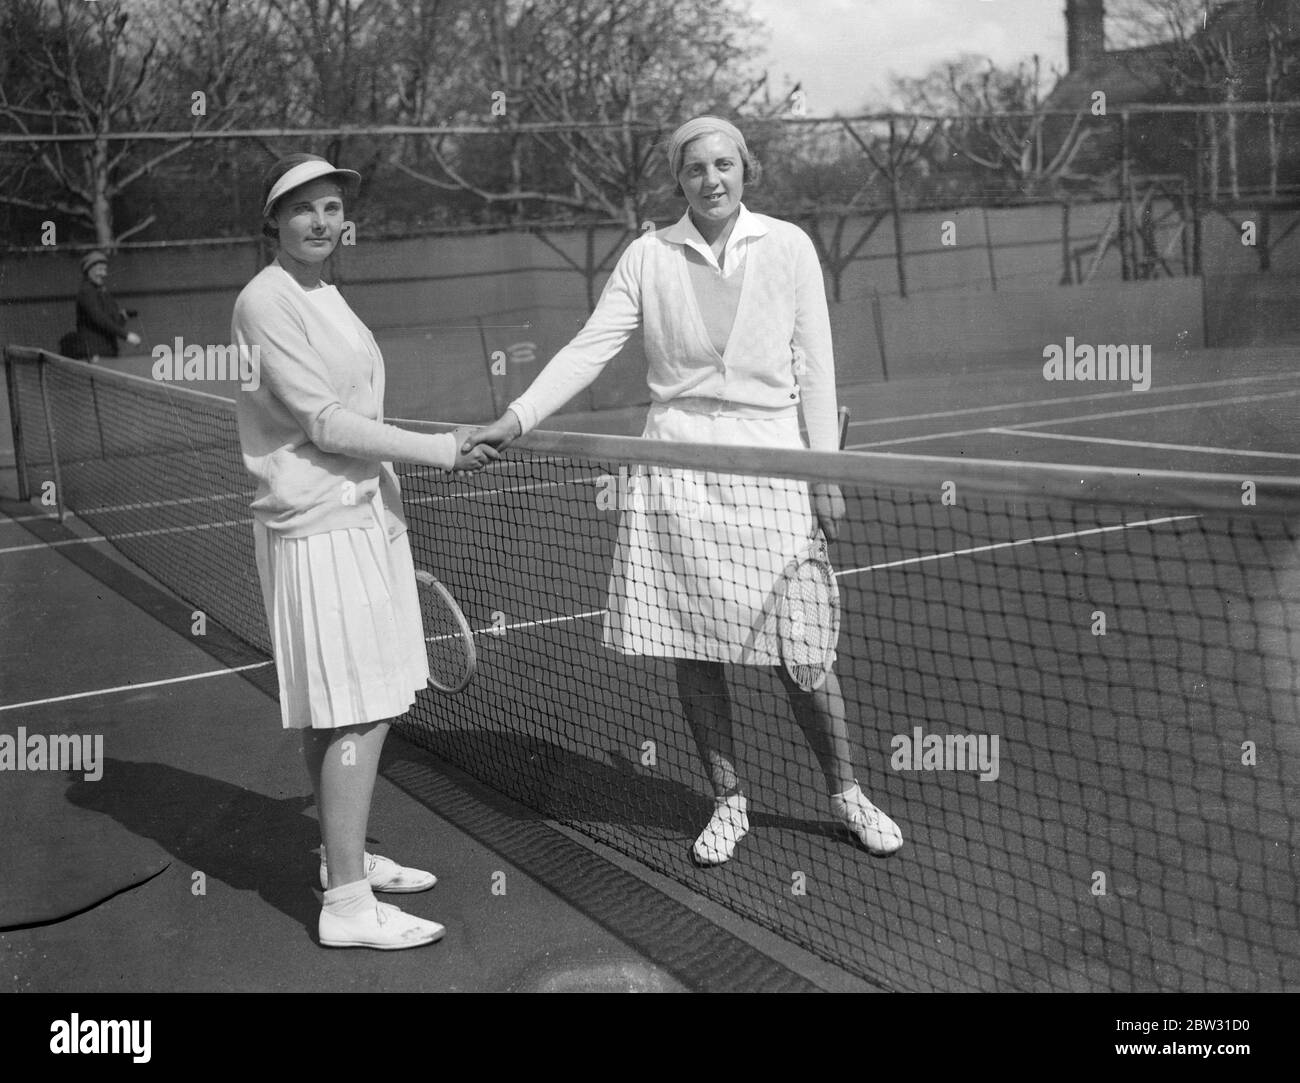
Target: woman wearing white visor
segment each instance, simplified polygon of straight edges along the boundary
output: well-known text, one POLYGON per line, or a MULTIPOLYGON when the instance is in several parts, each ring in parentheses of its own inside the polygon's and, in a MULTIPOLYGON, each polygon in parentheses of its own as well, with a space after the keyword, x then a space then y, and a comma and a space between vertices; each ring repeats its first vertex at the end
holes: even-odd
POLYGON ((443 926, 376 901, 373 892, 419 892, 434 886, 434 875, 364 852, 372 793, 389 720, 408 711, 429 675, 412 557, 392 460, 474 471, 497 456, 491 447, 460 454, 456 436, 413 433, 383 423, 384 363, 374 338, 333 286, 321 281, 322 267, 339 242, 344 223, 344 198, 352 196, 360 177, 313 155, 295 154, 274 164, 264 184, 263 229, 278 241, 278 257, 245 287, 235 305, 231 331, 237 346, 254 354, 261 375, 256 388, 238 392, 238 417, 243 460, 258 484, 252 505, 258 568, 277 666, 283 727, 301 729, 304 755, 316 798, 322 834, 320 941, 325 946, 394 949, 428 944, 442 936, 443 926))

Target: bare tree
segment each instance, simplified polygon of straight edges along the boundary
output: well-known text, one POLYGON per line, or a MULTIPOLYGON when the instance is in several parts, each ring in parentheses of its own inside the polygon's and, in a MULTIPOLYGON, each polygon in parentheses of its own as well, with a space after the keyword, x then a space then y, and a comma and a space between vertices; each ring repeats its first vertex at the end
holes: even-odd
MULTIPOLYGON (((1265 38, 1264 79, 1265 101, 1278 102, 1294 98, 1300 90, 1294 75, 1300 68, 1300 52, 1294 37, 1298 28, 1293 24, 1295 4, 1287 0, 1255 0, 1257 14, 1263 26, 1265 38)), ((1269 192, 1273 197, 1278 194, 1281 166, 1283 131, 1287 115, 1270 113, 1266 115, 1269 171, 1269 192)))
POLYGON ((1096 132, 1084 126, 1081 113, 1062 131, 1057 131, 1040 95, 1041 77, 1038 60, 1010 69, 999 69, 991 60, 969 54, 937 66, 919 79, 895 79, 894 94, 911 110, 950 116, 935 143, 941 160, 957 154, 986 174, 982 186, 995 179, 1002 194, 1016 197, 1057 196, 1067 181, 1087 181, 1086 175, 1073 170, 1077 157, 1096 132))
POLYGON ((494 94, 505 109, 499 120, 508 147, 503 178, 500 153, 485 152, 486 142, 440 137, 427 145, 435 169, 420 170, 399 157, 393 163, 407 175, 438 189, 468 191, 489 205, 512 208, 517 218, 528 208, 552 208, 571 215, 621 221, 629 231, 638 228, 653 197, 668 189, 662 177, 657 189, 646 184, 658 135, 685 114, 706 107, 737 108, 759 83, 744 70, 757 54, 751 41, 756 25, 730 0, 495 0, 487 17, 474 98, 456 103, 458 120, 489 118, 494 94), (550 125, 553 130, 519 133, 521 124, 550 125))
POLYGON ((757 26, 732 0, 492 0, 482 18, 463 27, 472 40, 460 84, 428 102, 438 121, 498 124, 501 136, 436 136, 394 149, 389 163, 406 177, 440 192, 468 194, 479 201, 487 217, 532 226, 535 235, 585 278, 589 307, 594 305, 596 279, 669 192, 672 184, 654 162, 662 132, 691 113, 708 107, 730 112, 744 105, 762 81, 749 75, 757 26), (548 237, 541 223, 558 216, 588 225, 584 256, 576 259, 548 237), (623 225, 623 235, 602 253, 595 246, 595 225, 611 221, 623 225))
MULTIPOLYGON (((155 219, 151 214, 120 228, 114 218, 115 202, 142 178, 190 146, 185 138, 166 144, 111 138, 114 133, 206 128, 212 120, 195 112, 192 92, 168 78, 177 42, 154 20, 135 20, 122 3, 103 2, 91 5, 71 0, 15 0, 6 17, 22 36, 12 40, 0 76, 0 123, 9 133, 36 136, 71 134, 89 138, 67 143, 32 141, 29 154, 17 156, 0 179, 0 203, 61 214, 92 232, 98 245, 110 249, 147 228, 155 219)), ((232 49, 222 64, 208 71, 208 87, 229 87, 240 53, 232 49)))
MULTIPOLYGON (((1116 36, 1123 44, 1147 47, 1132 55, 1131 64, 1158 65, 1174 100, 1224 103, 1224 116, 1207 115, 1202 122, 1209 162, 1208 176, 1211 199, 1217 198, 1224 179, 1234 200, 1242 195, 1242 116, 1230 107, 1244 100, 1284 101, 1295 96, 1296 90, 1292 77, 1300 51, 1295 32, 1300 9, 1294 0, 1117 0, 1112 13, 1116 36)), ((1270 193, 1276 194, 1282 155, 1281 118, 1266 114, 1270 193)))

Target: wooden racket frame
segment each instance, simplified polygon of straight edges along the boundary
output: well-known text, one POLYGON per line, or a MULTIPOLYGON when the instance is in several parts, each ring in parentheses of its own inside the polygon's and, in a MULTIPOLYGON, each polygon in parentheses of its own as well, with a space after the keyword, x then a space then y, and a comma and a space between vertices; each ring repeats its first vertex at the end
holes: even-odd
POLYGON ((417 581, 422 588, 431 588, 442 600, 458 627, 460 636, 464 645, 467 662, 461 681, 453 686, 442 683, 435 679, 433 668, 430 666, 429 686, 446 694, 455 694, 464 690, 474 678, 477 666, 477 654, 473 633, 463 612, 448 588, 429 572, 423 569, 417 569, 415 573, 417 581))

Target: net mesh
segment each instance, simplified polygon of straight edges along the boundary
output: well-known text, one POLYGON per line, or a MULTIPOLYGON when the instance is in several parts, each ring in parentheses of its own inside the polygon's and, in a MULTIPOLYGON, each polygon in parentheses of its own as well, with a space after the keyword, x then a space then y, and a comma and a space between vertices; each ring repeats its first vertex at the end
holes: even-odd
POLYGON ((788 567, 780 587, 778 635, 782 661, 796 682, 806 690, 821 686, 830 670, 839 636, 838 595, 834 573, 824 540, 819 537, 788 567))
MULTIPOLYGON (((884 988, 900 990, 1156 991, 1271 990, 1300 988, 1296 835, 1300 746, 1300 550, 1293 490, 1234 479, 1154 485, 1152 478, 1073 481, 1020 469, 985 478, 970 464, 927 465, 900 457, 790 454, 786 476, 769 463, 760 477, 723 462, 732 501, 761 517, 829 462, 848 509, 831 552, 843 611, 835 665, 855 773, 868 797, 900 825, 906 844, 894 858, 873 858, 847 836, 777 666, 728 664, 723 670, 750 830, 726 865, 697 868, 689 853, 714 804, 684 705, 699 693, 670 658, 625 653, 606 643, 608 611, 626 612, 643 566, 635 563, 637 471, 680 469, 690 453, 636 441, 537 434, 489 470, 465 479, 418 467, 399 467, 415 562, 449 587, 476 633, 477 677, 459 696, 425 692, 400 724, 406 736, 538 813, 604 843, 884 988)), ((251 644, 268 647, 232 403, 52 359, 9 365, 28 486, 35 497, 58 468, 64 503, 154 577, 251 644)), ((711 495, 677 490, 641 521, 688 509, 708 521, 711 495)), ((693 608, 724 614, 735 569, 693 608)), ((711 683, 703 707, 724 699, 711 683)))

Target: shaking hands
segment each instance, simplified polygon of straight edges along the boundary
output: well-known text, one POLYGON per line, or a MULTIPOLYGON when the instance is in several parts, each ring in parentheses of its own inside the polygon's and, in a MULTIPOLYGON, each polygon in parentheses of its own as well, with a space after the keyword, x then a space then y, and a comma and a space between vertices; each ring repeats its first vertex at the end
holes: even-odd
POLYGON ((522 433, 517 416, 509 410, 501 418, 489 425, 475 429, 468 427, 459 428, 455 433, 458 454, 454 470, 459 473, 473 472, 481 469, 490 462, 498 459, 500 450, 507 446, 522 433))
POLYGON ((460 446, 461 453, 469 453, 476 447, 489 446, 497 450, 502 450, 521 435, 521 428, 517 415, 512 411, 507 410, 499 419, 489 425, 470 432, 463 440, 460 446))
POLYGON ((500 458, 495 448, 487 444, 475 444, 468 439, 475 431, 472 427, 466 426, 456 430, 453 434, 457 442, 456 447, 457 452, 453 471, 458 474, 472 473, 482 469, 489 463, 500 458))

